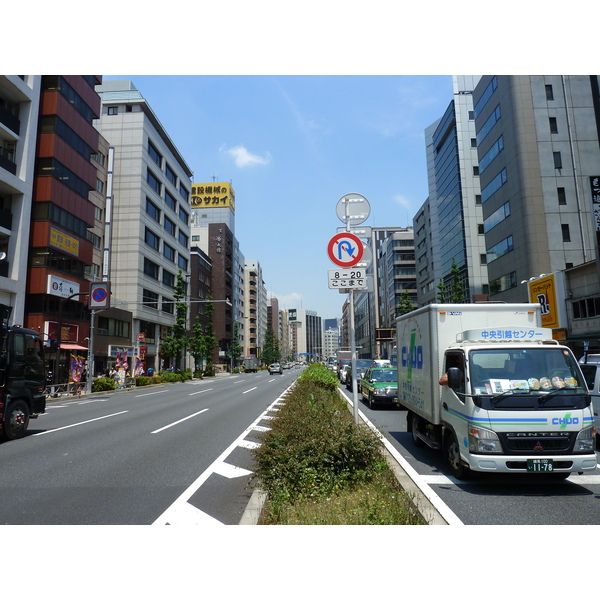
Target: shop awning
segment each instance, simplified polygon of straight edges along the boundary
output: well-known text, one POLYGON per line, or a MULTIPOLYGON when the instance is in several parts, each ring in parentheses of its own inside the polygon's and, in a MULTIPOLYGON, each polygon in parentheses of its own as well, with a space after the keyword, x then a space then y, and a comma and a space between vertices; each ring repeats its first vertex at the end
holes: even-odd
POLYGON ((61 343, 61 349, 72 350, 83 350, 87 351, 89 349, 87 348, 77 344, 61 343))

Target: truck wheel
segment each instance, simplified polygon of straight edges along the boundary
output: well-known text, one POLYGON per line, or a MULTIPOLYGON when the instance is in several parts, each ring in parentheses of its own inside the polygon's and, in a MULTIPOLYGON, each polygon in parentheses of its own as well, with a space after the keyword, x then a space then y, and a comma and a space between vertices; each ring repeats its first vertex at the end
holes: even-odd
POLYGON ((444 446, 445 451, 444 453, 453 476, 457 479, 462 480, 468 479, 470 471, 470 469, 464 465, 461 459, 458 442, 454 433, 449 433, 446 438, 444 446))
POLYGON ((24 436, 28 426, 29 420, 29 410, 27 404, 22 400, 17 400, 10 403, 6 412, 4 419, 3 433, 5 438, 9 440, 13 440, 21 438, 24 436))
POLYGON ((409 423, 409 428, 411 432, 412 436, 412 441, 416 447, 421 447, 426 446, 422 439, 417 436, 417 428, 419 417, 413 413, 409 413, 408 417, 409 423))

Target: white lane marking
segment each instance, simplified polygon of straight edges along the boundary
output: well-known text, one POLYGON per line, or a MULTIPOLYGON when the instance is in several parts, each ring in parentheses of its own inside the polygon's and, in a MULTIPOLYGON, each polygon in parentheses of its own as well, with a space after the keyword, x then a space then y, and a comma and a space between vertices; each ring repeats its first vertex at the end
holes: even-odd
POLYGON ((206 409, 204 409, 177 421, 163 427, 151 432, 153 434, 163 431, 171 427, 183 422, 200 414, 209 410, 207 407, 206 409))
MULTIPOLYGON (((171 523, 172 513, 181 514, 185 512, 185 508, 180 511, 181 505, 188 504, 188 501, 215 471, 218 465, 222 464, 235 448, 243 444, 247 435, 254 430, 257 423, 263 418, 264 414, 270 411, 272 407, 278 404, 285 403, 280 396, 227 448, 162 514, 153 522, 153 525, 166 525, 171 523)), ((292 386, 290 386, 283 392, 282 397, 287 393, 292 386)), ((184 524, 192 524, 195 522, 191 519, 184 524)))
POLYGON ((135 396, 136 398, 159 394, 165 393, 169 390, 164 389, 166 390, 155 391, 157 392, 151 392, 144 394, 137 395, 135 396))
POLYGON ((246 440, 244 440, 238 445, 241 447, 249 450, 253 450, 259 448, 261 444, 259 443, 246 440))
POLYGON ((251 475, 252 471, 247 470, 243 468, 235 466, 225 462, 223 462, 216 466, 214 472, 229 479, 251 475))
POLYGON ((33 434, 33 436, 38 436, 63 430, 89 423, 120 415, 130 412, 128 411, 122 411, 120 412, 89 420, 62 427, 54 429, 51 429, 46 431, 33 434))
POLYGON ((212 389, 214 388, 210 388, 208 389, 207 389, 196 392, 189 394, 190 396, 199 394, 214 390, 212 389))
POLYGON ((254 387, 249 389, 243 392, 243 394, 249 393, 250 392, 258 388, 257 387, 257 386, 254 387))
MULTIPOLYGON (((471 484, 480 486, 485 484, 481 480, 465 481, 459 480, 453 477, 435 474, 437 475, 421 475, 421 478, 430 485, 467 485, 471 484)), ((581 475, 573 474, 564 481, 568 482, 580 484, 596 485, 600 484, 600 475, 581 475)), ((489 485, 498 485, 498 481, 488 481, 489 485)), ((507 475, 512 475, 509 473, 497 473, 498 476, 507 475)), ((514 482, 508 481, 505 485, 514 485, 514 482)))
POLYGON ((169 519, 167 524, 172 525, 224 525, 223 523, 214 518, 188 503, 181 503, 169 513, 169 519))

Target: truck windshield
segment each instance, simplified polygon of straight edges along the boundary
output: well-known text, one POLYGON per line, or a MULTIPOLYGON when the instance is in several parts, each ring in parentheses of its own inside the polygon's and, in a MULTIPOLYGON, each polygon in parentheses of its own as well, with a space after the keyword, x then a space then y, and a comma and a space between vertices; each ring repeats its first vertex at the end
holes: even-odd
POLYGON ((480 399, 475 404, 488 408, 519 408, 526 409, 545 408, 582 408, 589 404, 589 398, 583 378, 576 362, 570 353, 561 347, 544 346, 537 348, 494 348, 473 350, 469 356, 469 368, 471 392, 480 399))

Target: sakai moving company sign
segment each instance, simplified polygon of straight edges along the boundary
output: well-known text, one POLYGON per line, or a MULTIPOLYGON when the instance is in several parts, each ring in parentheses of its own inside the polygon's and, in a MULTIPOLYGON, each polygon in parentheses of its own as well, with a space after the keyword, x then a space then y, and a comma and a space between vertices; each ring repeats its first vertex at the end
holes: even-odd
POLYGON ((556 273, 539 278, 529 283, 529 299, 531 303, 539 303, 541 307, 542 317, 542 326, 547 328, 556 329, 561 328, 561 322, 565 323, 565 317, 561 308, 564 304, 564 296, 563 273, 556 273))

